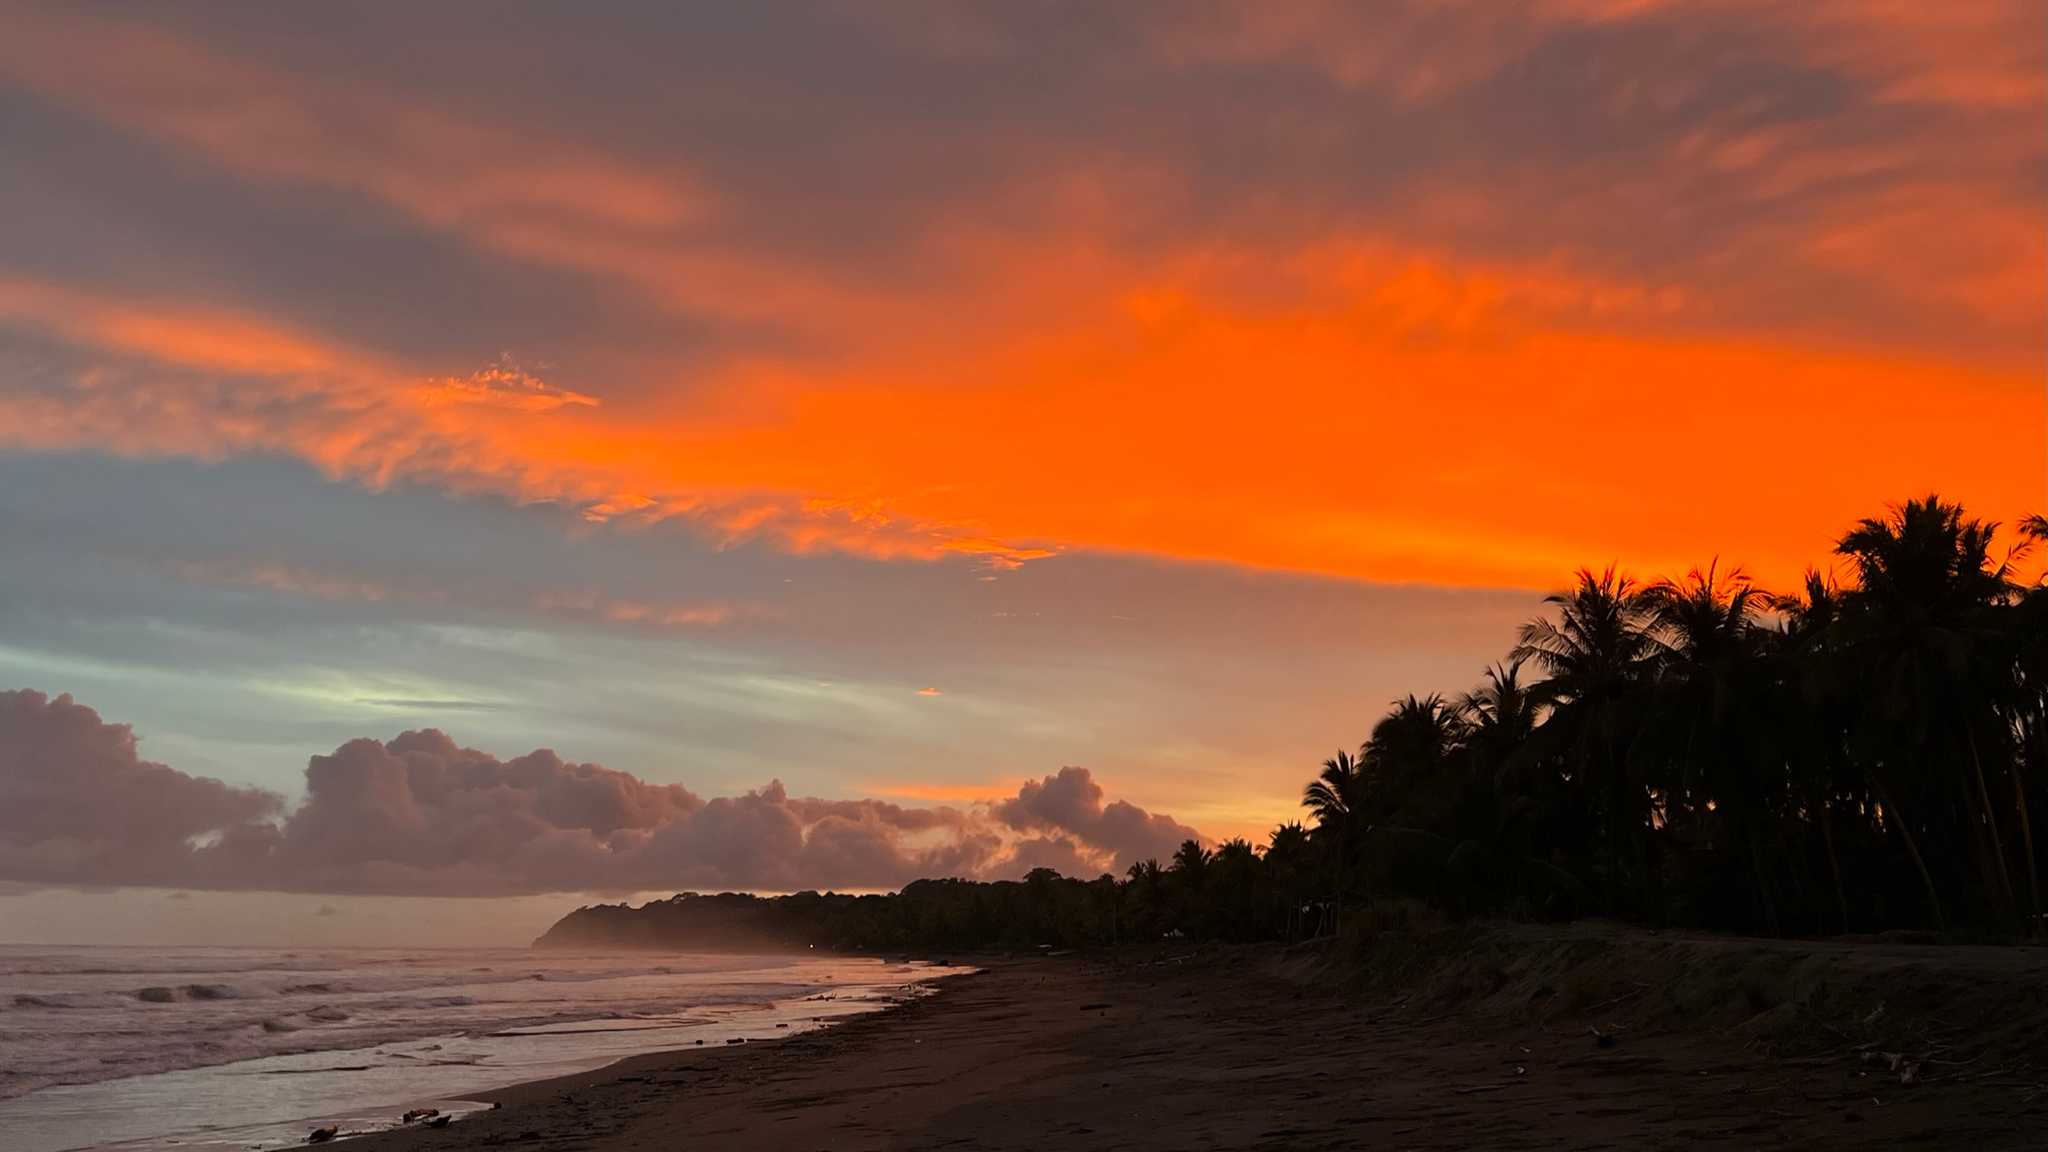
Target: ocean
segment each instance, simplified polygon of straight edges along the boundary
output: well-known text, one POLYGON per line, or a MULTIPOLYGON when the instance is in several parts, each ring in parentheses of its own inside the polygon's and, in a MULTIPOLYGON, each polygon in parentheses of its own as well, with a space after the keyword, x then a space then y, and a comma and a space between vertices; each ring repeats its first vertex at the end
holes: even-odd
POLYGON ((831 955, 562 954, 524 949, 396 950, 0 946, 0 1150, 19 1152, 117 1148, 127 1152, 266 1149, 301 1145, 316 1124, 339 1123, 345 1132, 390 1126, 407 1107, 474 1110, 464 1093, 599 1067, 625 1056, 672 1048, 784 1037, 919 994, 922 982, 958 969, 831 955))

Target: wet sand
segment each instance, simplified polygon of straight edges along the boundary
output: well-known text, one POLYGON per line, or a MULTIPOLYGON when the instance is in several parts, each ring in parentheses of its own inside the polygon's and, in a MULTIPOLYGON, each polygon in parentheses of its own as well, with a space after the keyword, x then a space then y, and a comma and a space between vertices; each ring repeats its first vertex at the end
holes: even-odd
MULTIPOLYGON (((621 1152, 638 1149, 970 1149, 1425 1148, 1962 1147, 1994 1149, 2048 1146, 2048 1089, 2025 1062, 1930 1065, 1915 1087, 1848 1046, 1798 1059, 1768 1058, 1738 1035, 1693 1027, 1620 1028, 1604 1046, 1589 1029, 1610 1027, 1621 1007, 1599 1003, 1534 1024, 1457 1011, 1431 1015, 1403 997, 1372 998, 1302 974, 1313 965, 1272 948, 1171 957, 1068 957, 992 963, 983 973, 944 981, 940 994, 825 1031, 775 1042, 643 1057, 593 1073, 490 1094, 503 1107, 436 1131, 406 1130, 347 1142, 350 1151, 503 1148, 621 1152)), ((2018 978, 2032 982, 2041 966, 2029 960, 2018 978)))

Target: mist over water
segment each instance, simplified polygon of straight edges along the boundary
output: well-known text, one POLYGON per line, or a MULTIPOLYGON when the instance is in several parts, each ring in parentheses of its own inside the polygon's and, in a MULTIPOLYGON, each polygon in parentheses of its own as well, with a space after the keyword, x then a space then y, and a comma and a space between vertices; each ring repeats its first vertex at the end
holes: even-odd
POLYGON ((592 1068, 628 1055, 738 1038, 775 1039, 912 994, 909 986, 947 969, 850 957, 535 953, 525 949, 323 950, 0 946, 0 1125, 8 1152, 53 1152, 75 1148, 270 1147, 301 1142, 312 1120, 340 1120, 346 1130, 390 1124, 407 1105, 457 1102, 463 1093, 592 1068))

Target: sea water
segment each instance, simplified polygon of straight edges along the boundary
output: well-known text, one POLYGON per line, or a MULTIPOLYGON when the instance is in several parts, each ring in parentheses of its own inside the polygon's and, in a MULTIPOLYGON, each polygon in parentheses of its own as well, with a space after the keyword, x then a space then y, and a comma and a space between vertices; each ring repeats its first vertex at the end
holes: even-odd
POLYGON ((667 1049, 780 1038, 917 994, 925 981, 955 970, 920 963, 824 955, 563 954, 525 950, 434 950, 49 947, 0 946, 0 1150, 26 1152, 118 1147, 125 1152, 264 1149, 302 1144, 312 1126, 335 1122, 346 1132, 391 1126, 407 1108, 474 1109, 464 1093, 596 1068, 628 1055, 667 1049))

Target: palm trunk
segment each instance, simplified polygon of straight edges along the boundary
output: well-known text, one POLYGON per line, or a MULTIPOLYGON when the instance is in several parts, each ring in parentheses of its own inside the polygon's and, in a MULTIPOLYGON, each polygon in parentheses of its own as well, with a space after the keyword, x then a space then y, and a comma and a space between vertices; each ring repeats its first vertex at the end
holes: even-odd
POLYGON ((1759 839, 1754 833, 1754 829, 1745 830, 1743 839, 1747 840, 1754 882, 1768 932, 1775 937, 1783 934, 1778 918, 1776 904, 1771 892, 1759 839))
POLYGON ((1879 798, 1891 822, 1896 824, 1899 829, 1922 881, 1934 917, 1936 929, 1945 931, 1946 925, 1938 890, 1903 813, 1893 802, 1888 791, 1874 773, 1871 778, 1879 793, 1879 798))
POLYGON ((2036 736, 2031 723, 2023 718, 2020 723, 2020 755, 2017 762, 2010 767, 2026 862, 2033 930, 2038 932, 2041 927, 2041 906, 2036 853, 2029 812, 2025 775, 2028 752, 2036 736))
POLYGON ((1849 920, 1847 911, 1845 891, 1833 832, 1831 806, 1823 799, 1818 812, 1828 862, 1832 878, 1841 932, 1845 934, 1849 931, 1849 920))
POLYGON ((1973 726, 1965 717, 1963 724, 1982 812, 1984 827, 1988 833, 1991 851, 1996 864, 1997 877, 2003 892, 2005 909, 2008 916, 2017 917, 2016 897, 2003 851, 1996 813, 1992 807, 1973 726))

